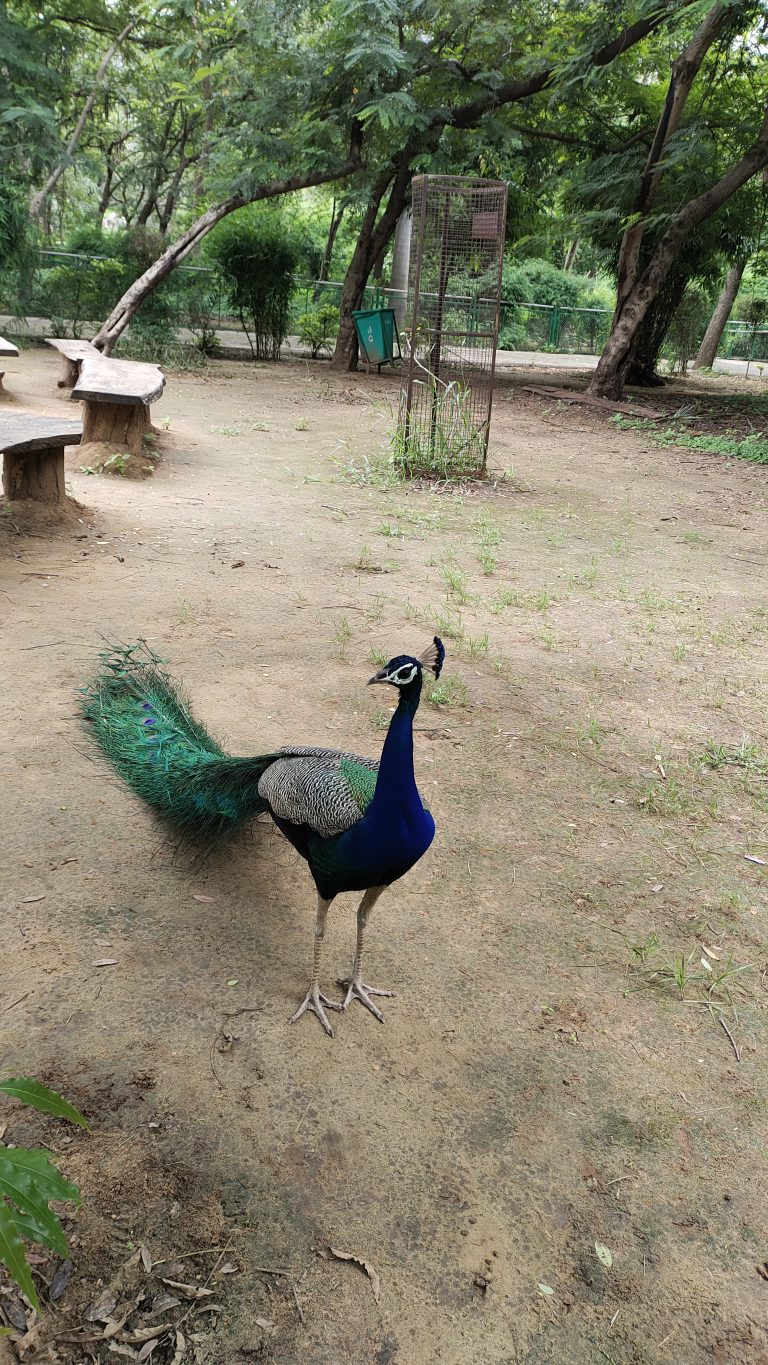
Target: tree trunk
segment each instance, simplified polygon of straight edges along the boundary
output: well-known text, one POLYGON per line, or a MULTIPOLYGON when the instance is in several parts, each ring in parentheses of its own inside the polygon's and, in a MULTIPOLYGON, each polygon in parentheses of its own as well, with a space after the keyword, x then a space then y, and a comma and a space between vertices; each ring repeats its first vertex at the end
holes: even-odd
POLYGON ((45 448, 22 454, 6 453, 3 458, 3 491, 9 500, 31 500, 49 503, 61 503, 65 498, 64 446, 45 448))
POLYGON ((343 204, 337 209, 336 200, 334 196, 330 226, 318 275, 318 282, 326 282, 329 278, 334 243, 342 222, 345 210, 343 204))
POLYGON ((564 271, 569 272, 573 270, 581 240, 577 237, 572 240, 569 246, 566 253, 563 267, 564 271))
POLYGON ((614 319, 609 337, 588 389, 591 395, 615 399, 620 399, 638 327, 661 286, 678 258, 684 242, 693 230, 709 218, 752 177, 768 165, 768 106, 756 143, 716 184, 684 206, 675 216, 650 260, 626 299, 619 317, 614 319))
POLYGON ((392 236, 405 204, 410 186, 410 165, 414 152, 413 144, 408 144, 400 155, 393 181, 391 170, 384 172, 375 183, 352 258, 345 277, 340 307, 340 325, 331 365, 336 370, 353 371, 357 368, 358 344, 352 313, 361 306, 368 279, 375 263, 392 236), (387 187, 391 182, 391 189, 385 210, 377 223, 378 209, 387 187))
POLYGON ((46 200, 69 165, 90 114, 94 106, 108 67, 119 46, 132 30, 138 21, 134 18, 126 25, 105 54, 96 72, 93 89, 88 96, 66 148, 63 157, 42 188, 30 197, 30 214, 32 218, 41 221, 46 200))
POLYGON ((162 254, 125 292, 93 340, 93 345, 106 354, 111 354, 115 344, 136 313, 141 304, 168 275, 225 216, 249 203, 276 197, 303 188, 347 177, 361 168, 360 154, 361 132, 356 125, 353 129, 349 159, 331 172, 316 172, 262 185, 250 193, 237 194, 208 210, 180 237, 168 247, 162 254))
POLYGON ((728 321, 739 289, 746 264, 745 259, 734 263, 729 269, 725 284, 717 302, 692 368, 712 368, 725 327, 728 321))
POLYGON ((142 404, 131 405, 125 404, 86 401, 83 407, 83 420, 82 447, 91 443, 101 443, 129 451, 135 455, 141 455, 144 437, 150 430, 149 408, 142 404))
POLYGON ((633 220, 625 231, 621 242, 617 275, 617 300, 614 322, 618 321, 624 301, 632 291, 641 271, 641 250, 647 218, 654 201, 662 172, 660 166, 670 139, 678 129, 688 96, 707 52, 719 34, 728 16, 729 6, 717 0, 673 65, 665 101, 648 156, 634 205, 633 220))

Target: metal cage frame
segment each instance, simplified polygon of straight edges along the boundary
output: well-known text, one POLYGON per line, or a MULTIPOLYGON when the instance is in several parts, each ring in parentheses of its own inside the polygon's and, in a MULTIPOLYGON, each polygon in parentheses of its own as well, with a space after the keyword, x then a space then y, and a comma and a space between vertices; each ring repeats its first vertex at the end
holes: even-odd
POLYGON ((417 473, 420 466, 459 473, 484 472, 490 429, 498 333, 508 187, 504 182, 471 177, 420 174, 412 180, 413 230, 409 264, 406 333, 407 354, 401 391, 398 438, 403 463, 417 473), (449 292, 451 277, 462 293, 449 292))

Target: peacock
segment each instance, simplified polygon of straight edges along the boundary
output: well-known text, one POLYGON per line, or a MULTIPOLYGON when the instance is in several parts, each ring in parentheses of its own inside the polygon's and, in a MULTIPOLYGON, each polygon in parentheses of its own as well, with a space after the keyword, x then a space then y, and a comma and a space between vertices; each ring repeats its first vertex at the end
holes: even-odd
POLYGON ((416 787, 413 760, 413 722, 420 700, 424 668, 439 676, 446 656, 442 641, 436 636, 422 656, 397 655, 368 681, 396 687, 399 696, 379 761, 328 748, 293 745, 252 757, 228 756, 194 716, 167 673, 164 662, 143 641, 105 651, 98 676, 82 691, 82 710, 103 753, 126 783, 165 819, 172 829, 201 853, 225 841, 256 815, 266 812, 307 863, 317 890, 312 978, 306 996, 290 1021, 294 1022, 310 1011, 316 1015, 329 1037, 334 1035, 325 1010, 345 1011, 356 999, 383 1023, 383 1015, 372 997, 391 997, 393 992, 366 985, 362 968, 365 931, 371 911, 384 890, 410 870, 433 843, 435 824, 416 787), (335 897, 346 891, 364 892, 358 909, 355 957, 343 1001, 333 1001, 321 992, 319 983, 323 943, 329 909, 335 897))

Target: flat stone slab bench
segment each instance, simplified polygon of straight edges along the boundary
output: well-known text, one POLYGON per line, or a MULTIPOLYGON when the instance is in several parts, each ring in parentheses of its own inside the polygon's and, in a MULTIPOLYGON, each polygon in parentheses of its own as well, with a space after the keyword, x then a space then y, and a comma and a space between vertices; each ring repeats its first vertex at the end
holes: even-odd
POLYGON ((46 344, 57 350, 62 355, 62 373, 56 385, 61 388, 72 388, 77 382, 83 360, 88 357, 103 358, 98 350, 89 342, 85 340, 65 338, 46 338, 46 344))
POLYGON ((80 372, 70 398, 83 401, 83 443, 100 442, 127 447, 134 455, 141 455, 143 438, 150 426, 149 408, 151 403, 161 396, 165 385, 165 377, 159 367, 153 364, 108 358, 97 352, 83 356, 80 364, 80 372))
POLYGON ((3 491, 8 499, 27 499, 50 503, 60 503, 65 499, 64 446, 81 443, 82 427, 81 422, 29 415, 0 416, 0 451, 3 455, 3 491))
MULTIPOLYGON (((19 353, 18 349, 14 344, 9 342, 4 338, 0 336, 0 358, 7 357, 18 357, 19 353)), ((5 371, 0 368, 0 391, 3 387, 2 382, 5 371)))

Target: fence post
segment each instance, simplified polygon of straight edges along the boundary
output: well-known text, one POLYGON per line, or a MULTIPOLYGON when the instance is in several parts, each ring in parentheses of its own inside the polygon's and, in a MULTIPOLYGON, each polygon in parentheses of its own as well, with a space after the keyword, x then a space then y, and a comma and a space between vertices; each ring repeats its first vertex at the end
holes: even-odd
POLYGON ((558 306, 554 304, 550 318, 548 343, 554 350, 559 343, 560 327, 560 310, 558 306))

